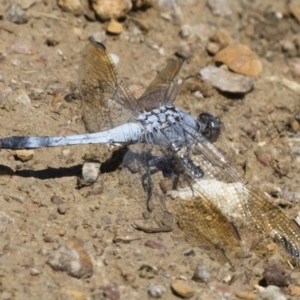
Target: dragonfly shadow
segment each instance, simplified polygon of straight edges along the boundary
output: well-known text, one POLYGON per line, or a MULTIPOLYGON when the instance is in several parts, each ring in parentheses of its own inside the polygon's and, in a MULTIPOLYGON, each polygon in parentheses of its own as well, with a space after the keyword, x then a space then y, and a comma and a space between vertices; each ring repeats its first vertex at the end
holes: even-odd
POLYGON ((102 173, 108 173, 116 171, 122 164, 124 158, 129 149, 127 148, 129 147, 122 147, 112 153, 111 157, 101 164, 100 171, 102 173))
POLYGON ((38 170, 29 170, 31 169, 23 170, 18 170, 14 172, 13 176, 16 176, 25 178, 32 177, 43 180, 50 179, 68 177, 72 177, 81 175, 82 165, 80 164, 72 166, 68 167, 52 168, 50 167, 46 169, 38 170))

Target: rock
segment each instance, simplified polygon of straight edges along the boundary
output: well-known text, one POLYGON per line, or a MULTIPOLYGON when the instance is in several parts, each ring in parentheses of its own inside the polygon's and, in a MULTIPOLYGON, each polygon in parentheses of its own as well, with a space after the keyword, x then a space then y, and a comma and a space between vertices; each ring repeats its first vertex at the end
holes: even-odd
POLYGON ((206 47, 207 52, 212 55, 214 55, 218 52, 220 51, 220 47, 217 43, 213 42, 209 42, 206 47))
POLYGON ((69 289, 65 291, 66 295, 67 296, 60 297, 64 299, 75 300, 86 300, 87 298, 87 296, 83 293, 81 291, 75 290, 72 289, 72 290, 69 289))
POLYGON ((257 295, 255 293, 247 291, 235 291, 235 294, 238 298, 248 300, 253 300, 257 299, 257 295))
POLYGON ((282 42, 282 50, 290 56, 288 57, 293 57, 297 56, 298 52, 298 51, 294 42, 290 40, 286 40, 282 42))
POLYGON ((110 54, 112 60, 115 65, 119 63, 120 59, 118 55, 111 53, 110 54))
POLYGON ((104 31, 99 31, 91 33, 89 36, 89 40, 92 41, 103 43, 104 43, 107 37, 105 31, 103 30, 104 31))
POLYGON ((210 279, 210 273, 207 267, 203 265, 198 265, 193 275, 192 279, 195 281, 199 282, 203 282, 205 283, 209 281, 210 279))
POLYGON ((228 68, 235 72, 248 76, 256 77, 263 71, 263 67, 261 62, 253 51, 248 47, 244 45, 240 44, 233 44, 235 45, 230 45, 218 52, 214 59, 216 62, 220 62, 228 66, 228 68))
POLYGON ((108 283, 104 289, 104 296, 111 300, 119 300, 120 298, 120 293, 118 285, 115 283, 108 283))
POLYGON ((270 284, 267 288, 263 289, 259 289, 259 294, 260 298, 258 299, 267 300, 284 300, 288 299, 286 297, 281 291, 279 287, 271 285, 270 284))
POLYGON ((194 289, 190 287, 184 282, 181 280, 175 280, 171 283, 171 287, 174 292, 178 295, 184 298, 192 298, 195 293, 195 289, 194 289))
POLYGON ((80 278, 87 278, 93 276, 93 266, 89 255, 84 248, 84 244, 83 241, 76 237, 72 237, 67 241, 65 245, 60 245, 49 258, 46 262, 55 270, 67 272, 67 274, 73 277, 80 278))
POLYGON ((294 1, 293 1, 289 3, 288 6, 290 13, 295 17, 298 22, 300 22, 300 6, 294 1))
POLYGON ((246 93, 252 90, 254 86, 254 82, 253 78, 233 73, 224 69, 215 67, 214 66, 210 66, 200 70, 200 75, 206 80, 210 82, 213 86, 221 91, 225 92, 236 93, 246 93))
POLYGON ((284 287, 288 285, 290 281, 291 272, 287 271, 282 264, 276 263, 267 266, 264 271, 263 276, 264 279, 268 285, 274 285, 280 287, 284 287))
POLYGON ((166 288, 161 285, 159 285, 151 283, 151 285, 150 283, 147 289, 149 295, 154 298, 161 298, 163 294, 164 293, 166 292, 166 288))
POLYGON ((62 10, 73 13, 76 16, 80 16, 83 12, 82 6, 81 5, 80 0, 58 0, 58 5, 62 10))
POLYGON ((23 162, 28 161, 32 159, 34 155, 34 150, 27 150, 23 149, 25 150, 16 150, 15 153, 16 157, 23 162))
POLYGON ((113 19, 112 19, 108 25, 106 30, 107 30, 108 33, 115 34, 120 34, 122 32, 123 28, 122 24, 113 19))
POLYGON ((24 24, 28 22, 28 18, 25 11, 16 3, 13 3, 7 8, 6 13, 6 19, 11 22, 17 24, 24 24))
POLYGON ((228 0, 208 0, 207 3, 208 6, 214 15, 218 15, 220 16, 227 17, 232 15, 232 12, 227 1, 228 0))
POLYGON ((85 162, 82 169, 82 180, 87 184, 91 184, 97 181, 98 176, 100 167, 101 165, 100 163, 92 162, 85 162))
POLYGON ((224 29, 219 29, 214 32, 214 33, 209 39, 210 41, 215 43, 218 44, 219 48, 222 49, 228 46, 231 42, 231 38, 228 32, 224 29))
POLYGON ((91 2, 94 10, 97 15, 102 21, 114 19, 119 19, 120 17, 124 17, 132 8, 132 4, 131 0, 113 0, 115 1, 107 0, 92 0, 91 2))
POLYGON ((147 240, 145 243, 145 246, 150 248, 160 250, 164 252, 167 250, 167 247, 164 245, 155 241, 151 240, 147 240))
POLYGON ((31 55, 32 53, 31 49, 24 43, 22 42, 16 42, 10 46, 8 50, 9 53, 23 54, 27 55, 31 55))
POLYGON ((185 24, 181 26, 180 31, 180 36, 184 38, 185 38, 189 37, 192 33, 192 27, 190 25, 186 24, 185 24))
POLYGON ((290 295, 293 296, 300 296, 300 286, 293 285, 289 285, 290 295))
POLYGON ((30 273, 30 275, 35 276, 36 276, 40 274, 40 271, 35 268, 31 268, 30 273))

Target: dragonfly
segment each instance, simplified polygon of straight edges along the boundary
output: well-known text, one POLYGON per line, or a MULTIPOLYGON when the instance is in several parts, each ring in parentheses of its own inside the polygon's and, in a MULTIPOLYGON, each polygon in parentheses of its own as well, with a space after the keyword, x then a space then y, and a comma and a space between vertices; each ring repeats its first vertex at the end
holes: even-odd
POLYGON ((179 87, 178 75, 185 61, 185 57, 177 56, 170 59, 165 67, 154 79, 140 97, 136 98, 119 78, 116 68, 104 44, 91 42, 83 48, 79 71, 79 88, 83 103, 83 120, 88 133, 79 135, 50 137, 15 136, 0 139, 0 149, 23 149, 90 144, 103 144, 127 146, 129 149, 124 157, 122 165, 126 180, 136 191, 137 200, 149 214, 153 216, 154 225, 134 223, 135 228, 149 233, 173 230, 175 221, 190 243, 227 254, 250 243, 252 235, 274 242, 288 256, 296 260, 300 260, 300 232, 299 225, 289 217, 263 193, 246 181, 234 165, 230 163, 223 151, 217 147, 221 131, 221 121, 210 113, 204 112, 195 117, 173 104, 178 94, 179 87))

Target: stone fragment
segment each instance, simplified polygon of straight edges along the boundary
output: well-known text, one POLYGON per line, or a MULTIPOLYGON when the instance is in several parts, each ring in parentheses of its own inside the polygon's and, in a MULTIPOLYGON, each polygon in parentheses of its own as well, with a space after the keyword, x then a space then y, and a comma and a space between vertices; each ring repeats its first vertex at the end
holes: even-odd
POLYGON ((23 162, 28 161, 32 159, 34 155, 34 150, 27 150, 24 149, 20 150, 16 150, 15 153, 16 157, 23 162))
POLYGON ((217 62, 222 63, 228 66, 228 68, 235 72, 248 76, 256 77, 263 71, 263 66, 261 62, 257 56, 250 48, 245 45, 239 44, 233 44, 235 45, 230 45, 218 52, 214 59, 217 62))
POLYGON ((293 284, 289 285, 290 295, 293 296, 300 296, 300 286, 292 285, 293 284))
POLYGON ((80 0, 58 0, 58 5, 62 10, 73 13, 76 16, 80 16, 83 12, 83 10, 81 6, 80 0))
POLYGON ((209 42, 206 47, 207 52, 210 54, 214 55, 218 52, 220 51, 220 47, 217 43, 213 42, 209 42))
POLYGON ((184 281, 180 280, 174 280, 171 284, 171 288, 175 294, 176 294, 184 298, 186 298, 188 299, 194 296, 196 290, 186 284, 184 281))
POLYGON ((229 34, 226 30, 221 28, 222 29, 217 29, 211 37, 209 38, 211 42, 218 44, 219 48, 222 49, 228 46, 231 42, 231 38, 229 34))
POLYGON ((195 281, 199 282, 203 282, 205 283, 209 281, 210 279, 210 273, 207 267, 203 265, 198 265, 193 275, 192 279, 195 281))
POLYGON ((82 180, 87 184, 91 184, 97 181, 98 176, 101 163, 91 162, 85 162, 82 169, 82 180))
POLYGON ((166 292, 166 288, 161 285, 157 285, 157 284, 152 283, 150 284, 149 285, 147 289, 149 295, 154 298, 162 298, 162 295, 166 292))
POLYGON ((122 24, 117 21, 113 19, 109 22, 109 23, 106 30, 107 30, 108 33, 113 34, 120 34, 122 32, 123 28, 122 24))
POLYGON ((35 268, 31 268, 30 273, 30 275, 35 276, 36 276, 40 274, 40 271, 39 270, 35 268))
POLYGON ((288 299, 286 297, 281 291, 279 287, 272 285, 270 285, 264 289, 263 288, 259 290, 259 293, 260 299, 267 300, 284 300, 288 299))
POLYGON ((166 249, 168 248, 164 245, 155 241, 151 240, 147 240, 145 243, 145 246, 150 248, 159 250, 164 251, 168 250, 166 249))
POLYGON ((290 13, 295 17, 298 22, 300 22, 300 6, 294 1, 293 1, 289 3, 288 6, 290 13))
POLYGON ((92 0, 91 2, 94 10, 97 15, 102 21, 114 19, 119 19, 117 18, 124 17, 132 8, 132 4, 131 0, 113 0, 115 1, 107 0, 92 0))
POLYGON ((290 281, 290 279, 291 273, 285 269, 283 265, 278 263, 276 263, 267 266, 264 271, 263 276, 264 279, 268 285, 274 285, 280 287, 284 287, 288 285, 290 281))
POLYGON ((238 298, 248 300, 253 300, 257 299, 257 295, 255 293, 248 291, 235 291, 235 294, 238 298))
POLYGON ((6 13, 6 19, 11 22, 17 24, 24 24, 28 22, 28 17, 25 11, 16 3, 13 3, 7 8, 6 13))
POLYGON ((237 93, 246 93, 252 90, 254 86, 254 82, 253 78, 230 72, 230 71, 212 66, 207 67, 200 70, 200 75, 206 80, 210 82, 213 86, 219 90, 224 92, 237 93))
POLYGON ((208 0, 207 3, 208 6, 211 10, 214 15, 217 15, 225 17, 232 15, 232 12, 227 1, 228 0, 208 0))
POLYGON ((48 259, 47 262, 54 270, 57 270, 67 272, 67 274, 73 277, 80 278, 87 278, 93 276, 93 266, 89 255, 84 248, 84 244, 83 241, 76 237, 72 237, 64 244, 59 246, 48 259))
POLYGON ((110 283, 106 285, 104 289, 104 296, 111 300, 119 300, 120 298, 120 293, 118 285, 115 283, 110 283))
POLYGON ((104 43, 107 37, 105 32, 104 30, 102 31, 98 31, 94 32, 89 35, 89 40, 92 41, 103 43, 104 43))

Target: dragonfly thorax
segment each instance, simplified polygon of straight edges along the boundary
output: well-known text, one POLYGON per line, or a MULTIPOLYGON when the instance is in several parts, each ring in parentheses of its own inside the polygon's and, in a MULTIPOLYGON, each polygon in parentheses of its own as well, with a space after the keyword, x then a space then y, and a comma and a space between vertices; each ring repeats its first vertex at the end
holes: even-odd
MULTIPOLYGON (((150 133, 162 130, 167 127, 172 126, 185 121, 187 113, 179 108, 172 105, 166 105, 156 108, 150 111, 146 111, 139 115, 138 120, 142 125, 147 133, 150 133)), ((190 116, 189 119, 193 119, 190 116)), ((188 124, 191 125, 193 124, 188 124)))

